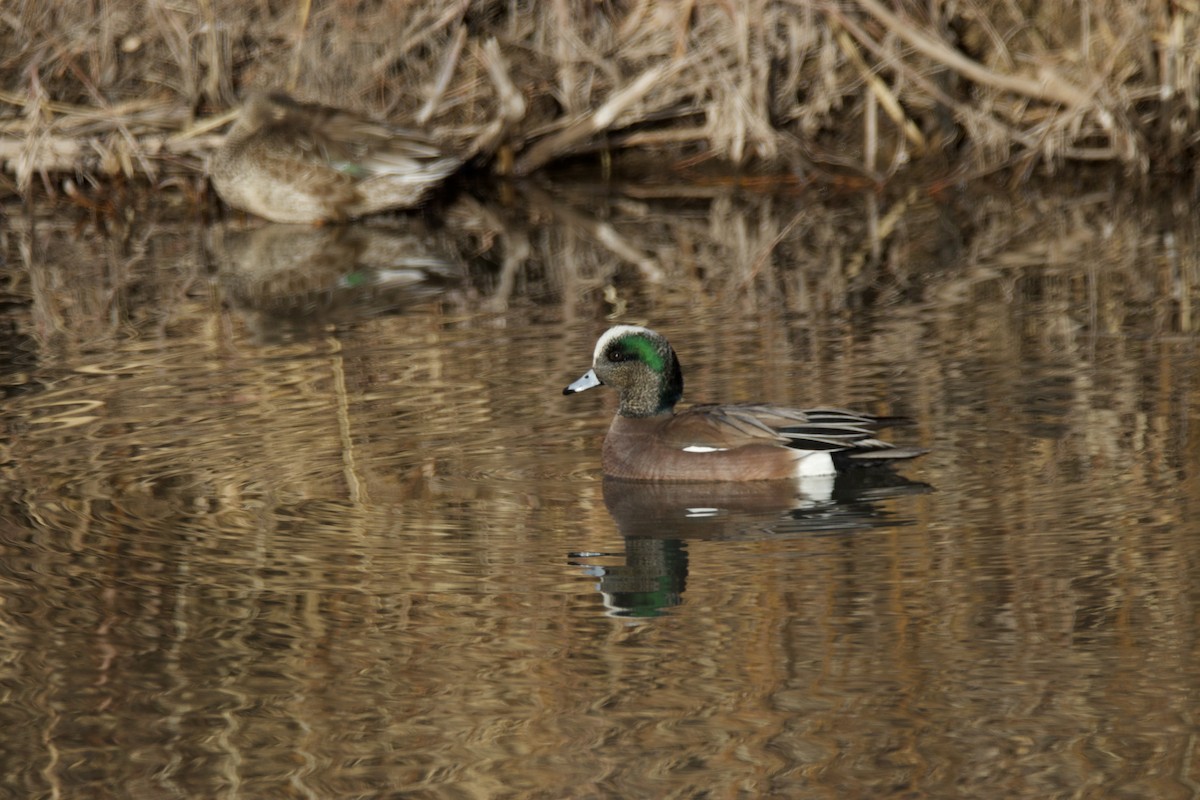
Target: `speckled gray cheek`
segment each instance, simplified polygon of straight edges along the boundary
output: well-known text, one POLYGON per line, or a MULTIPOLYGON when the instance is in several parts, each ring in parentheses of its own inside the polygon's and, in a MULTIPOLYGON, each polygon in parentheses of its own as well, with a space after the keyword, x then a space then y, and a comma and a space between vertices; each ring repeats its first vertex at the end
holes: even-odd
POLYGON ((643 417, 652 416, 662 412, 663 379, 661 375, 653 371, 640 361, 630 361, 617 364, 608 364, 604 372, 604 382, 620 390, 618 414, 628 417, 643 417))

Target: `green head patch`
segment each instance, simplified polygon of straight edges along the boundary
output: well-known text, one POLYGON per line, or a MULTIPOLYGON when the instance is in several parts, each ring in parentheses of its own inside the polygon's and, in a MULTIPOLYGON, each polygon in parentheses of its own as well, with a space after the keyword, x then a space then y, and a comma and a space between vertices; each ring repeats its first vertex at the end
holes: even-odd
POLYGON ((656 372, 662 373, 666 362, 652 341, 641 335, 631 335, 621 340, 620 344, 625 348, 627 353, 632 354, 656 372))

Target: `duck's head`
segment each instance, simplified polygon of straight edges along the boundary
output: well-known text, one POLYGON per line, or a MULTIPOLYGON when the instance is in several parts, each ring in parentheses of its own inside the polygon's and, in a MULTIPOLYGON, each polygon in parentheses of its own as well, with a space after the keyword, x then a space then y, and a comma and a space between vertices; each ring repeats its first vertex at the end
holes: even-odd
POLYGON ((683 394, 683 378, 676 354, 665 337, 645 327, 620 324, 610 329, 599 338, 594 351, 592 369, 563 390, 563 394, 573 394, 604 384, 617 388, 620 393, 619 414, 626 417, 647 417, 671 412, 683 394))

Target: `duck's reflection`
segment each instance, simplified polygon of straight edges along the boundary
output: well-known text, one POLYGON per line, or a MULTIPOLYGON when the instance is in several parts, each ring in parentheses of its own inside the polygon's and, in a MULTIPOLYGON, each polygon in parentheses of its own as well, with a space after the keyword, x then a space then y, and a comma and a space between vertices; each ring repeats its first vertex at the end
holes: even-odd
POLYGON ((212 243, 220 279, 232 308, 245 319, 258 342, 269 343, 309 338, 334 327, 381 314, 396 313, 413 304, 438 295, 459 284, 464 269, 416 218, 377 223, 319 227, 271 223, 250 229, 213 228, 212 243))
POLYGON ((882 500, 932 491, 927 484, 911 481, 891 470, 861 469, 818 480, 671 484, 604 479, 603 492, 605 503, 625 541, 624 563, 599 566, 590 560, 611 554, 573 554, 571 559, 600 580, 597 585, 610 615, 622 617, 653 617, 680 603, 690 570, 685 540, 746 540, 860 530, 911 524, 882 505, 882 500))

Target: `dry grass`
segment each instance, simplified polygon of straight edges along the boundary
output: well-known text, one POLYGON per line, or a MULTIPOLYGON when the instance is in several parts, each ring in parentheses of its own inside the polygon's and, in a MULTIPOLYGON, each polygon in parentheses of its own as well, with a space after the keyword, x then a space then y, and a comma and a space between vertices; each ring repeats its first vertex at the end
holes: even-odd
POLYGON ((665 153, 674 159, 807 174, 815 163, 848 168, 880 181, 924 163, 981 170, 1012 166, 1055 168, 1070 160, 1120 163, 1132 172, 1192 170, 1200 106, 1200 11, 1168 0, 1096 0, 1083 4, 1019 4, 1008 2, 883 3, 879 0, 750 0, 744 3, 585 0, 444 2, 393 0, 276 3, 203 0, 193 5, 147 0, 112 0, 103 4, 22 0, 0 9, 0 160, 7 162, 8 188, 27 190, 38 176, 66 172, 93 179, 197 173, 242 90, 251 86, 284 86, 303 98, 350 106, 401 122, 427 124, 453 146, 482 153, 497 171, 528 175, 573 154, 665 153))

